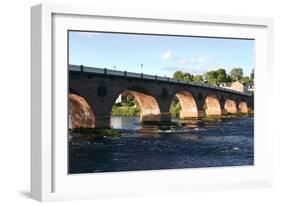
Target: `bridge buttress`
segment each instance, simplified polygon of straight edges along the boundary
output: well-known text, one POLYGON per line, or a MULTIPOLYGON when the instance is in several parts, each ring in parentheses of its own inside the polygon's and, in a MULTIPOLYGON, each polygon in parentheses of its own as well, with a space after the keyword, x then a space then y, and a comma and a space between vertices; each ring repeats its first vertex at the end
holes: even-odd
POLYGON ((95 128, 110 128, 110 116, 95 116, 95 128))
POLYGON ((206 116, 205 113, 204 109, 204 105, 203 101, 199 100, 200 99, 195 99, 197 106, 198 119, 199 118, 201 118, 206 116))

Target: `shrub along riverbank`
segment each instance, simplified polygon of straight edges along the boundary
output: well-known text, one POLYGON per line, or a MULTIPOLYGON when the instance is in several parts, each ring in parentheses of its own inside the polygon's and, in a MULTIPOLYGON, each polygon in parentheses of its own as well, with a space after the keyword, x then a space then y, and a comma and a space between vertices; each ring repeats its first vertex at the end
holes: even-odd
POLYGON ((172 117, 179 117, 181 108, 180 102, 177 100, 173 100, 170 108, 170 112, 172 117))
POLYGON ((166 127, 169 126, 177 127, 181 127, 183 126, 181 122, 180 121, 176 122, 168 121, 146 121, 142 122, 142 125, 151 125, 158 126, 162 127, 161 126, 165 127, 166 125, 166 127))
POLYGON ((119 130, 111 128, 75 128, 70 130, 72 133, 87 134, 92 134, 90 135, 100 137, 103 136, 120 136, 121 132, 119 130))
POLYGON ((123 101, 119 103, 114 104, 113 109, 112 107, 111 115, 116 116, 136 116, 140 114, 140 108, 136 101, 137 100, 132 99, 128 99, 128 100, 123 101))
MULTIPOLYGON (((134 99, 127 99, 129 100, 125 100, 119 103, 114 104, 111 113, 112 116, 136 116, 140 115, 141 110, 136 100, 134 99)), ((174 117, 178 117, 180 113, 181 107, 180 102, 176 100, 173 100, 170 108, 170 112, 173 118, 174 117)))

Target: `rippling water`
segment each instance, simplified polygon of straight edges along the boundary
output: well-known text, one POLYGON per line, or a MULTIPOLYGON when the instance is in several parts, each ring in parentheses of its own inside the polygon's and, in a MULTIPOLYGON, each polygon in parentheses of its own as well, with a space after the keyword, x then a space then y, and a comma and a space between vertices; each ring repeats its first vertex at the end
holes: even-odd
POLYGON ((153 126, 142 127, 139 122, 139 117, 111 117, 111 123, 112 127, 122 130, 121 137, 102 137, 93 139, 88 136, 82 135, 69 138, 69 174, 78 173, 111 172, 118 171, 150 170, 157 169, 191 168, 229 166, 253 165, 254 161, 254 142, 253 138, 254 134, 254 119, 251 117, 244 117, 232 119, 226 119, 219 122, 211 123, 207 123, 192 121, 186 122, 185 127, 179 129, 171 127, 161 128, 153 126))

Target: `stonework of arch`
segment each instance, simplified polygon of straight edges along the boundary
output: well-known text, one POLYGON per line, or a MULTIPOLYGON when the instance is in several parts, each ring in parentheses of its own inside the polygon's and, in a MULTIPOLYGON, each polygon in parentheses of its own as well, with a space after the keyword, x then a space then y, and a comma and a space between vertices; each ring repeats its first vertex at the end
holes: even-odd
POLYGON ((178 99, 180 103, 181 107, 180 114, 180 118, 182 119, 193 118, 197 118, 198 116, 198 112, 196 103, 193 97, 189 92, 185 91, 181 91, 176 94, 176 96, 178 99))
POLYGON ((227 110, 225 111, 232 114, 237 113, 237 107, 235 101, 228 99, 225 101, 224 109, 227 110))
POLYGON ((125 91, 127 92, 135 98, 139 105, 141 110, 140 117, 141 121, 160 121, 160 114, 161 114, 159 106, 155 98, 152 96, 148 94, 146 94, 142 92, 130 90, 125 91))
POLYGON ((70 118, 71 128, 80 128, 82 127, 87 128, 91 128, 95 127, 95 118, 91 108, 87 102, 84 98, 78 95, 74 94, 69 94, 69 114, 70 118))
POLYGON ((206 116, 214 115, 215 116, 220 116, 221 114, 221 108, 220 103, 218 99, 215 95, 208 95, 205 100, 206 107, 206 111, 205 109, 206 116))
POLYGON ((242 101, 239 103, 239 106, 240 112, 244 113, 248 113, 248 107, 246 102, 242 101))

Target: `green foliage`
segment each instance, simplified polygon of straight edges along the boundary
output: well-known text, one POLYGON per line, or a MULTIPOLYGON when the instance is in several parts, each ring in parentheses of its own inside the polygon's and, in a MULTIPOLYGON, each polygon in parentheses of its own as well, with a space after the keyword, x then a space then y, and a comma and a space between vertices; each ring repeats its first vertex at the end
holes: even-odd
POLYGON ((189 73, 184 73, 181 71, 176 71, 173 76, 174 79, 185 80, 187 80, 201 83, 206 82, 211 85, 228 82, 234 82, 238 80, 244 84, 246 85, 255 83, 254 82, 254 69, 250 75, 250 77, 246 76, 243 75, 243 69, 241 68, 233 68, 229 74, 230 75, 227 74, 225 69, 221 68, 215 70, 214 69, 206 72, 202 75, 193 75, 189 73))
POLYGON ((170 107, 170 112, 173 118, 174 117, 179 117, 180 112, 181 108, 180 102, 176 99, 175 98, 172 102, 172 103, 170 107))
POLYGON ((221 68, 217 70, 218 76, 217 74, 217 79, 218 83, 227 82, 227 77, 226 70, 221 68))
POLYGON ((240 80, 243 76, 243 69, 241 68, 233 68, 230 73, 230 77, 232 81, 235 81, 240 80))
POLYGON ((71 130, 71 132, 78 133, 86 134, 90 134, 98 137, 103 136, 118 136, 120 135, 120 131, 116 130, 117 129, 107 128, 86 128, 80 127, 82 128, 75 128, 71 130))
POLYGON ((193 81, 194 75, 193 75, 189 73, 184 73, 181 71, 176 71, 175 73, 174 71, 173 77, 174 79, 179 80, 186 80, 193 81))
POLYGON ((140 115, 140 110, 141 112, 139 105, 138 105, 136 100, 134 99, 130 99, 117 103, 113 106, 111 113, 111 115, 116 116, 136 116, 140 115))
POLYGON ((243 77, 240 79, 241 83, 245 84, 243 85, 248 85, 253 84, 253 82, 254 80, 247 76, 246 76, 244 77, 243 77))
POLYGON ((182 123, 180 122, 163 121, 162 121, 145 121, 141 123, 144 125, 148 125, 163 126, 171 126, 178 127, 182 127, 182 123))
POLYGON ((207 72, 206 77, 208 78, 206 78, 208 83, 212 85, 217 83, 217 78, 218 74, 217 71, 213 70, 214 71, 207 72))
POLYGON ((211 116, 206 116, 202 118, 203 121, 210 122, 215 122, 219 120, 220 118, 217 116, 209 115, 211 116))
POLYGON ((125 100, 120 103, 122 105, 120 106, 127 107, 125 106, 132 107, 134 106, 137 105, 137 101, 135 99, 131 98, 126 100, 125 100))
POLYGON ((237 112, 236 115, 237 117, 246 116, 249 114, 242 112, 237 112))
POLYGON ((250 75, 250 79, 252 79, 253 81, 254 77, 254 69, 252 69, 252 71, 250 75))
POLYGON ((184 76, 184 80, 193 81, 194 75, 193 75, 189 73, 185 73, 184 76))
POLYGON ((203 109, 205 113, 207 109, 207 104, 206 103, 203 105, 203 109))
POLYGON ((123 107, 119 107, 115 105, 114 105, 112 109, 111 115, 116 116, 138 116, 140 113, 140 109, 136 107, 131 107, 127 106, 123 107))
POLYGON ((181 71, 176 71, 175 73, 174 71, 173 77, 174 79, 179 80, 184 80, 184 73, 181 71))
POLYGON ((203 76, 201 75, 195 75, 193 79, 194 82, 203 83, 203 76))
POLYGON ((217 70, 212 70, 205 73, 204 76, 208 83, 212 85, 214 84, 223 83, 221 82, 226 82, 228 81, 228 77, 226 73, 225 69, 221 69, 221 68, 217 70))

